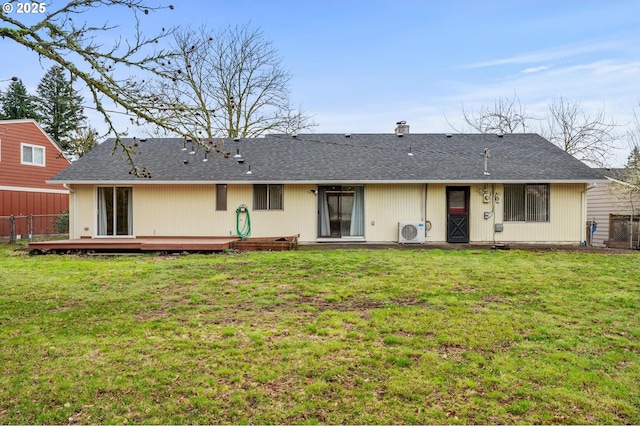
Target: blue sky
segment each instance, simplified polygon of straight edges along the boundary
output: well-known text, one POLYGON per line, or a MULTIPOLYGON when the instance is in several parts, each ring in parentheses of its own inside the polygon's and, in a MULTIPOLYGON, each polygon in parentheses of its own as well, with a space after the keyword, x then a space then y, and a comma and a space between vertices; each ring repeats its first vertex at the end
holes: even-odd
MULTIPOLYGON (((318 124, 315 132, 363 133, 392 132, 397 121, 406 120, 414 133, 453 132, 451 125, 463 131, 462 109, 477 110, 499 98, 518 96, 528 115, 542 117, 552 99, 561 97, 580 102, 587 113, 603 109, 620 124, 623 133, 635 110, 640 110, 640 1, 536 0, 447 0, 361 0, 222 0, 204 1, 173 0, 174 9, 156 12, 144 17, 144 25, 151 33, 172 25, 207 26, 214 29, 245 23, 261 28, 280 53, 284 65, 293 75, 290 85, 292 104, 301 106, 318 124)), ((0 49, 11 61, 2 61, 0 80, 18 75, 32 92, 50 64, 40 62, 36 56, 6 40, 0 40, 0 49)), ((102 8, 85 14, 86 18, 96 22, 122 23, 120 34, 126 35, 131 24, 123 20, 123 10, 102 8)), ((629 151, 627 143, 621 140, 619 149, 614 155, 614 165, 622 165, 629 151)), ((100 128, 100 121, 96 118, 95 126, 100 128)))

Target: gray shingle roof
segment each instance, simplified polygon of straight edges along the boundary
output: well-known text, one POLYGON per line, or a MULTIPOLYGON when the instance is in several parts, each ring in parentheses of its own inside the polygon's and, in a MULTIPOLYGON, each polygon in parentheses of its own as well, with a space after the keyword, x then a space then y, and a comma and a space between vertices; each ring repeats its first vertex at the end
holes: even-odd
MULTIPOLYGON (((394 134, 353 134, 349 136, 334 134, 306 134, 295 137, 279 135, 237 141, 225 139, 223 150, 232 153, 227 159, 219 155, 209 155, 209 161, 204 162, 204 150, 200 147, 195 154, 190 154, 191 142, 183 149, 183 140, 176 138, 149 139, 134 146, 136 165, 146 167, 152 178, 137 178, 130 173, 131 167, 124 159, 121 151, 112 155, 113 140, 106 141, 50 180, 57 182, 118 182, 139 181, 143 183, 166 182, 308 182, 326 183, 333 182, 352 183, 378 181, 389 182, 587 182, 605 179, 600 171, 587 166, 536 134, 509 134, 504 136, 476 134, 409 134, 399 137, 394 134), (484 148, 489 149, 488 176, 484 172, 484 148), (233 156, 238 150, 245 161, 240 165, 233 156), (247 174, 250 165, 252 174, 247 174)), ((125 139, 123 144, 134 145, 134 139, 125 139)))

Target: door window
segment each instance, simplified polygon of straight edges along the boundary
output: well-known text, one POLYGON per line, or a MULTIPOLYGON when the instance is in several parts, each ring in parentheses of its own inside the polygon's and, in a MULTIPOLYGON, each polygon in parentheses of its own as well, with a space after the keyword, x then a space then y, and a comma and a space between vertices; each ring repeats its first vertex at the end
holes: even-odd
POLYGON ((332 187, 319 187, 318 195, 319 211, 319 218, 318 233, 320 237, 340 238, 354 236, 364 236, 364 187, 360 186, 353 187, 345 186, 336 186, 332 187))
POLYGON ((463 190, 449 190, 449 214, 463 214, 467 212, 466 197, 466 192, 463 190))
POLYGON ((132 188, 128 187, 98 187, 97 192, 98 204, 97 209, 98 231, 98 235, 103 236, 124 236, 133 235, 132 229, 133 221, 132 207, 133 209, 132 188))

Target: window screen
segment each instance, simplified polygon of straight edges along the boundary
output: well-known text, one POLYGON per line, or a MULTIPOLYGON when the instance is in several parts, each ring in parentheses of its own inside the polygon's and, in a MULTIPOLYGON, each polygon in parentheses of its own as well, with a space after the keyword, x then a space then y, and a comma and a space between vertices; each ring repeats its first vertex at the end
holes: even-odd
POLYGON ((504 186, 504 220, 515 222, 549 222, 549 201, 550 193, 548 184, 510 184, 504 186))
POLYGON ((283 210, 283 185, 279 184, 254 184, 253 201, 253 210, 283 210))

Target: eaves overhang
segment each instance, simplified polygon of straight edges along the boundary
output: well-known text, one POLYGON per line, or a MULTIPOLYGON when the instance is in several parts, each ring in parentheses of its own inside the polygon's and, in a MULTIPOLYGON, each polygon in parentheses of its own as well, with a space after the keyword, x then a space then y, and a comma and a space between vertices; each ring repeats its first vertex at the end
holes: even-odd
POLYGON ((137 185, 198 185, 227 184, 236 184, 241 185, 271 183, 269 184, 314 185, 359 184, 454 184, 458 185, 467 184, 530 184, 547 183, 570 184, 589 184, 610 181, 606 179, 519 179, 489 180, 485 179, 469 180, 436 180, 432 179, 416 180, 356 180, 350 179, 328 180, 279 180, 263 179, 241 180, 183 180, 179 181, 173 180, 149 180, 141 179, 137 180, 47 180, 46 184, 101 185, 120 185, 124 186, 137 185))

